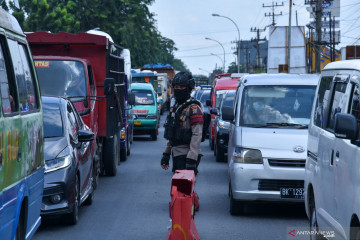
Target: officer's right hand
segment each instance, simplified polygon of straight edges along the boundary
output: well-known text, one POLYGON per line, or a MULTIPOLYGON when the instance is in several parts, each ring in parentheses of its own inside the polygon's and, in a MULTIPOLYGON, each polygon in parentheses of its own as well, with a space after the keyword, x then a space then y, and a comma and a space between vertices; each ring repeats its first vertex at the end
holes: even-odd
POLYGON ((167 170, 169 167, 170 154, 164 153, 163 152, 163 156, 161 160, 161 167, 165 170, 167 170))

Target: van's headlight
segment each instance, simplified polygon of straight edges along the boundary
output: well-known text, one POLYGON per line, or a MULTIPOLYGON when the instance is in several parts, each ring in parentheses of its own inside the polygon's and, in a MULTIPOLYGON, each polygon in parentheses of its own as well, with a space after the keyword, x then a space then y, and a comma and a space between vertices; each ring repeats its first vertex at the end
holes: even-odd
POLYGON ((221 120, 219 120, 218 123, 219 128, 224 129, 229 129, 230 125, 230 122, 225 121, 221 120))
POLYGON ((262 155, 260 150, 252 149, 248 149, 240 147, 236 147, 234 152, 232 158, 235 163, 256 164, 263 164, 263 162, 262 155))
POLYGON ((45 161, 45 173, 51 172, 54 171, 67 167, 71 164, 71 155, 67 155, 67 156, 59 158, 57 158, 50 160, 45 161))

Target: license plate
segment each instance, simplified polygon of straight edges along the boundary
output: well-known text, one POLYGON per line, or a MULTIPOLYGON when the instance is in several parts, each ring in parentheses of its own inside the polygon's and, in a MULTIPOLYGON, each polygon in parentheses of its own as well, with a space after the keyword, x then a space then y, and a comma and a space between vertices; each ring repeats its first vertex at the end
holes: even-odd
POLYGON ((290 199, 304 199, 304 188, 281 188, 280 191, 281 198, 290 199))
POLYGON ((134 125, 141 125, 141 121, 139 120, 135 120, 134 123, 134 125))

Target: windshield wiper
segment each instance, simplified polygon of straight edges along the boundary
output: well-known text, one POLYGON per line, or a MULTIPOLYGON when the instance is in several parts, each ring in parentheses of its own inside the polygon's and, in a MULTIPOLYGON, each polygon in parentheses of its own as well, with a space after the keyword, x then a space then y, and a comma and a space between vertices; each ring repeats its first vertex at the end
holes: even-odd
POLYGON ((266 126, 271 127, 293 127, 297 128, 302 129, 308 128, 308 125, 303 124, 289 123, 266 123, 266 126))

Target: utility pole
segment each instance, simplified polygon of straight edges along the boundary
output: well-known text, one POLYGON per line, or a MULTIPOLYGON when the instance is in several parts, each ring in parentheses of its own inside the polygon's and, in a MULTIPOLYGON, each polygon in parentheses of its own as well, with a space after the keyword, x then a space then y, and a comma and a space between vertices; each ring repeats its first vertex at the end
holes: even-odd
POLYGON ((321 50, 322 34, 322 0, 316 0, 315 7, 315 18, 316 24, 315 29, 317 37, 316 39, 316 43, 315 50, 316 50, 315 55, 315 70, 318 74, 320 71, 320 66, 321 56, 322 48, 321 50))
POLYGON ((286 63, 288 67, 288 73, 290 73, 290 61, 291 57, 290 59, 291 51, 291 33, 292 25, 291 21, 292 11, 292 0, 290 0, 289 3, 289 18, 288 35, 288 42, 287 55, 287 59, 286 63))
POLYGON ((282 14, 282 10, 279 14, 275 14, 275 8, 278 7, 284 6, 284 4, 282 1, 281 5, 276 2, 277 3, 272 2, 272 5, 265 6, 267 5, 263 4, 263 8, 269 7, 272 8, 272 14, 271 12, 267 14, 268 13, 265 13, 265 17, 272 17, 272 24, 270 24, 274 26, 276 25, 275 21, 275 17, 277 16, 281 16, 282 14))
POLYGON ((267 28, 261 29, 259 29, 255 27, 256 28, 251 28, 250 31, 252 32, 256 32, 257 34, 257 35, 256 39, 252 39, 250 40, 257 43, 257 65, 259 69, 261 66, 261 55, 260 46, 259 42, 263 40, 264 40, 265 42, 266 38, 260 39, 260 32, 264 32, 266 29, 267 28))

